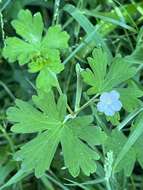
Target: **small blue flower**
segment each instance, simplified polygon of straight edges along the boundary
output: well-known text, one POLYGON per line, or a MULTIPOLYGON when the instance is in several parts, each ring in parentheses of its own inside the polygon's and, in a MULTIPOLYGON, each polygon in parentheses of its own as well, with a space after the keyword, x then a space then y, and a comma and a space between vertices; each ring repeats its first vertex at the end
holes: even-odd
POLYGON ((98 112, 99 111, 105 113, 105 115, 109 116, 113 116, 116 112, 120 111, 120 110, 122 106, 122 104, 119 99, 120 95, 117 91, 114 90, 110 92, 106 92, 102 93, 102 95, 100 97, 100 101, 97 105, 98 112))

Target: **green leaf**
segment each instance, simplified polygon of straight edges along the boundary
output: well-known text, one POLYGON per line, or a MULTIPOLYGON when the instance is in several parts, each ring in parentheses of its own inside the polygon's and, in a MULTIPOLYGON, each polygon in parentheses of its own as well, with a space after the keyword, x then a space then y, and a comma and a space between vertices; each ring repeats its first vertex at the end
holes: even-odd
POLYGON ((134 31, 135 33, 136 29, 131 26, 126 24, 126 21, 124 21, 121 19, 119 19, 117 15, 113 17, 113 15, 112 14, 114 14, 114 9, 112 13, 110 11, 110 14, 109 12, 107 13, 98 12, 98 11, 94 9, 95 10, 90 10, 90 11, 86 9, 84 9, 84 13, 88 16, 91 16, 97 18, 101 20, 100 23, 101 21, 103 26, 103 21, 107 26, 109 23, 110 27, 107 27, 110 29, 111 28, 111 24, 119 26, 131 31, 134 31), (112 15, 112 17, 110 16, 112 15))
POLYGON ((81 72, 81 74, 85 83, 93 87, 89 88, 87 92, 89 93, 87 94, 95 94, 97 91, 97 87, 95 87, 95 83, 96 79, 95 76, 91 70, 87 68, 86 70, 81 72))
POLYGON ((50 166, 59 143, 61 143, 62 147, 65 164, 69 171, 74 177, 78 175, 81 170, 85 175, 89 175, 96 171, 96 165, 95 160, 99 159, 99 155, 93 150, 93 146, 102 144, 106 140, 106 135, 99 128, 91 126, 93 120, 92 116, 85 116, 73 118, 67 117, 66 112, 67 99, 65 95, 61 95, 56 104, 52 90, 47 93, 43 91, 38 91, 38 95, 33 97, 34 106, 21 100, 16 100, 16 106, 8 109, 7 113, 8 119, 14 123, 12 130, 17 133, 33 133, 37 132, 39 134, 29 142, 25 144, 15 153, 14 158, 18 161, 22 161, 22 170, 31 172, 30 171, 34 170, 36 177, 41 177, 50 166), (73 150, 75 155, 73 159, 73 150))
MULTIPOLYGON (((8 147, 4 146, 1 146, 0 151, 0 166, 3 165, 8 158, 9 154, 10 151, 8 147)), ((0 129, 2 132, 3 128, 0 124, 0 129)))
POLYGON ((84 82, 91 86, 92 87, 88 89, 88 94, 92 94, 99 93, 112 90, 113 88, 117 87, 123 82, 133 77, 136 73, 136 69, 133 65, 126 61, 126 59, 119 57, 115 57, 112 62, 112 65, 110 59, 110 63, 108 59, 107 53, 100 48, 96 49, 94 49, 93 54, 93 58, 88 58, 88 61, 90 66, 92 70, 88 69, 82 72, 82 74, 84 82), (109 68, 106 67, 109 66, 109 68))
POLYGON ((38 56, 32 59, 31 60, 31 61, 28 66, 29 68, 29 72, 33 73, 41 70, 45 68, 46 67, 50 69, 52 71, 56 73, 57 73, 61 72, 64 68, 64 66, 65 65, 61 64, 60 55, 59 51, 55 49, 50 49, 45 47, 45 49, 42 49, 41 47, 41 52, 42 56, 38 56))
POLYGON ((16 103, 16 105, 15 107, 11 107, 7 110, 8 120, 15 123, 12 128, 12 131, 18 133, 31 133, 45 130, 46 129, 51 129, 60 124, 60 122, 56 120, 56 119, 52 117, 48 117, 48 116, 43 114, 28 103, 17 99, 15 103, 16 103))
POLYGON ((127 61, 131 63, 142 64, 143 62, 143 57, 142 53, 143 51, 143 47, 142 43, 138 45, 137 45, 135 49, 132 53, 131 55, 127 56, 126 57, 127 61))
POLYGON ((0 185, 2 185, 3 184, 5 180, 12 171, 15 170, 16 166, 15 162, 10 161, 5 164, 6 165, 0 166, 0 185))
POLYGON ((89 124, 93 122, 93 118, 90 114, 89 116, 84 116, 78 117, 73 120, 71 120, 66 124, 69 126, 74 126, 73 131, 79 138, 85 141, 92 147, 94 147, 96 145, 103 144, 106 139, 106 135, 105 134, 99 127, 95 126, 92 126, 89 124), (87 128, 88 125, 88 130, 87 128))
POLYGON ((74 135, 74 134, 71 128, 65 127, 65 128, 62 134, 62 138, 61 141, 64 158, 65 165, 68 169, 70 173, 71 173, 73 177, 77 177, 79 174, 81 169, 84 174, 88 176, 96 170, 95 160, 97 160, 99 159, 99 155, 93 150, 91 149, 81 141, 80 141, 78 137, 74 135), (71 150, 73 151, 68 151, 71 150))
POLYGON ((46 49, 45 53, 43 49, 43 51, 44 55, 47 51, 48 55, 48 61, 46 63, 48 68, 52 71, 56 73, 57 73, 61 72, 64 68, 64 66, 65 65, 61 64, 60 55, 59 51, 54 49, 46 49))
MULTIPOLYGON (((94 26, 83 13, 81 10, 70 4, 66 4, 64 8, 64 10, 70 14, 80 25, 85 31, 87 34, 90 33, 94 30, 94 26)), ((97 32, 97 35, 95 35, 95 39, 96 37, 99 41, 98 37, 99 39, 98 35, 100 36, 97 32)))
POLYGON ((88 58, 88 61, 90 66, 92 70, 92 71, 88 69, 87 70, 82 72, 82 75, 85 82, 90 85, 94 87, 95 88, 95 92, 93 93, 100 92, 102 89, 104 84, 104 80, 106 73, 107 66, 108 62, 108 57, 105 51, 104 51, 100 48, 98 49, 94 49, 92 54, 93 58, 88 58))
POLYGON ((62 94, 64 95, 60 96, 59 100, 58 98, 57 107, 57 112, 58 110, 60 120, 62 120, 63 121, 65 117, 66 113, 67 109, 66 111, 67 103, 67 99, 66 95, 62 94))
MULTIPOLYGON (((125 135, 122 132, 115 129, 115 130, 112 131, 111 136, 108 136, 107 141, 106 139, 105 144, 106 152, 111 151, 113 151, 113 157, 115 162, 114 163, 115 165, 116 159, 118 159, 119 152, 121 152, 127 141, 127 139, 125 135)), ((115 172, 120 172, 118 171, 124 170, 124 172, 126 176, 130 176, 134 166, 134 164, 136 160, 136 155, 133 148, 130 147, 130 148, 122 158, 118 164, 119 165, 115 168, 115 172)))
POLYGON ((87 52, 89 53, 87 45, 87 42, 90 47, 91 45, 89 42, 92 43, 92 49, 96 46, 97 47, 101 47, 108 52, 108 57, 112 58, 111 53, 107 45, 101 35, 97 30, 96 28, 84 14, 84 11, 82 11, 77 7, 74 6, 70 4, 66 4, 63 9, 67 12, 75 19, 82 29, 86 32, 87 36, 85 36, 84 42, 80 43, 80 44, 68 57, 64 62, 65 64, 80 50, 84 47, 86 48, 87 52), (86 41, 86 45, 85 43, 86 41))
POLYGON ((56 74, 47 67, 46 67, 42 69, 39 74, 36 80, 36 85, 37 89, 47 91, 48 93, 49 89, 50 91, 52 87, 58 87, 59 83, 58 85, 58 80, 56 74))
POLYGON ((0 187, 0 190, 6 189, 5 188, 18 183, 20 181, 25 177, 29 175, 31 173, 27 172, 23 171, 25 170, 20 169, 17 173, 8 180, 4 185, 0 187))
POLYGON ((23 170, 28 171, 30 171, 34 169, 35 175, 36 177, 40 177, 44 174, 45 170, 48 170, 52 161, 54 155, 58 145, 60 141, 61 132, 62 128, 58 127, 54 129, 47 132, 47 131, 40 134, 35 138, 29 142, 27 143, 15 154, 14 159, 16 159, 18 161, 23 160, 22 165, 23 170))
MULTIPOLYGON (((59 120, 59 114, 57 108, 57 107, 54 96, 53 92, 51 91, 45 93, 44 91, 39 90, 38 93, 38 95, 34 95, 32 98, 33 101, 37 108, 38 108, 48 116, 48 117, 53 118, 53 117, 57 120, 59 120)), ((61 96, 60 99, 62 98, 61 96)))
MULTIPOLYGON (((138 138, 133 146, 135 151, 137 160, 143 169, 143 148, 142 144, 143 134, 141 134, 139 138, 138 138)), ((143 120, 143 113, 141 113, 141 115, 140 113, 138 117, 137 117, 135 122, 132 126, 131 131, 131 135, 134 131, 135 130, 140 126, 142 126, 143 120)))
POLYGON ((132 125, 131 132, 128 138, 123 135, 123 133, 121 131, 113 130, 111 136, 108 137, 106 142, 105 143, 106 150, 112 150, 114 154, 115 158, 114 167, 113 166, 114 171, 119 171, 122 169, 124 169, 126 175, 129 176, 130 176, 131 172, 132 172, 135 161, 137 160, 143 169, 143 149, 142 145, 143 131, 143 113, 140 113, 136 119, 134 124, 132 125))
POLYGON ((113 124, 111 125, 115 125, 115 126, 119 124, 120 122, 119 123, 120 119, 120 115, 118 111, 117 114, 116 112, 114 116, 106 116, 107 121, 109 121, 113 124))
POLYGON ((121 130, 129 123, 140 113, 143 111, 143 106, 141 106, 141 107, 135 110, 126 116, 124 119, 117 127, 118 130, 121 130))
POLYGON ((106 91, 111 90, 115 87, 116 87, 123 82, 126 81, 131 78, 135 75, 137 70, 136 69, 133 65, 127 62, 126 61, 124 58, 118 57, 116 58, 115 58, 112 64, 109 69, 109 73, 108 71, 107 75, 105 79, 105 83, 103 88, 105 92, 106 91))
POLYGON ((142 143, 143 135, 141 135, 141 136, 136 142, 134 145, 134 149, 136 154, 137 160, 142 168, 143 168, 143 148, 142 143))
POLYGON ((143 63, 143 53, 142 55, 143 49, 143 27, 141 27, 139 32, 138 33, 136 46, 134 50, 131 54, 132 55, 126 56, 127 60, 128 61, 132 63, 141 64, 143 63))
POLYGON ((69 39, 69 35, 64 31, 62 33, 62 29, 60 25, 56 25, 56 26, 49 27, 49 28, 42 42, 42 46, 45 47, 47 47, 53 49, 58 49, 60 50, 68 48, 68 43, 67 43, 69 39))
POLYGON ((35 45, 34 47, 33 45, 26 42, 18 38, 14 37, 8 37, 10 38, 6 38, 5 43, 5 48, 3 50, 3 55, 7 60, 8 58, 9 62, 15 62, 17 59, 20 65, 23 65, 27 63, 31 60, 31 56, 32 54, 36 54, 38 50, 38 47, 35 45))
POLYGON ((128 85, 128 87, 126 88, 118 88, 118 92, 120 93, 120 98, 124 108, 126 111, 131 112, 133 111, 141 105, 141 100, 138 99, 143 96, 143 90, 141 90, 137 84, 135 82, 131 81, 128 85))
POLYGON ((18 17, 17 19, 12 21, 12 25, 14 29, 15 29, 17 34, 21 36, 24 40, 30 43, 31 43, 35 44, 40 42, 41 40, 44 27, 41 15, 40 13, 37 13, 32 16, 31 12, 28 10, 21 10, 18 15, 18 17))
MULTIPOLYGON (((124 158, 128 155, 129 155, 129 153, 132 149, 132 148, 140 137, 142 136, 143 132, 143 117, 142 117, 143 115, 141 115, 143 114, 139 115, 138 119, 135 125, 135 130, 133 130, 133 131, 128 138, 126 142, 123 146, 121 150, 119 152, 118 156, 115 161, 114 165, 114 169, 116 169, 120 164, 124 158)), ((131 157, 130 158, 131 160, 131 157)))
POLYGON ((41 15, 40 13, 37 13, 32 16, 31 12, 28 10, 22 10, 18 13, 18 17, 16 20, 12 21, 12 25, 16 32, 22 38, 16 37, 10 37, 6 38, 5 42, 5 46, 3 50, 3 56, 11 62, 13 62, 18 61, 20 65, 27 64, 28 64, 29 70, 31 72, 37 72, 41 70, 46 66, 52 71, 56 73, 58 73, 62 71, 64 67, 61 63, 60 56, 60 51, 58 50, 64 49, 68 47, 68 43, 69 35, 64 31, 65 32, 62 31, 60 26, 58 25, 50 27, 45 36, 43 36, 44 31, 44 27, 41 15))

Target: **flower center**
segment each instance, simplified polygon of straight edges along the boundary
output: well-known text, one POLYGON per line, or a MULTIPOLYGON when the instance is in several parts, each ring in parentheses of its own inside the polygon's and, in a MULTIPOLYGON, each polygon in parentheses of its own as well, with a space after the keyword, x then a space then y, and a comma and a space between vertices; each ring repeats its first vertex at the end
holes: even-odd
POLYGON ((106 102, 107 105, 111 105, 112 103, 112 101, 109 97, 106 102))

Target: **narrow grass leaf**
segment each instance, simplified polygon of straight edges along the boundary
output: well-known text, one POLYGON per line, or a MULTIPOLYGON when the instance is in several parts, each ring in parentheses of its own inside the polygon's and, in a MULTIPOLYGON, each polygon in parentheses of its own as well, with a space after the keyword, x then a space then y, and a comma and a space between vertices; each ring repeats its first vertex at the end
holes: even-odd
POLYGON ((118 165, 120 162, 128 152, 130 149, 141 135, 142 135, 143 131, 143 120, 140 120, 135 129, 131 134, 128 139, 127 141, 120 152, 119 153, 116 160, 115 159, 115 163, 113 168, 115 171, 115 169, 118 165))

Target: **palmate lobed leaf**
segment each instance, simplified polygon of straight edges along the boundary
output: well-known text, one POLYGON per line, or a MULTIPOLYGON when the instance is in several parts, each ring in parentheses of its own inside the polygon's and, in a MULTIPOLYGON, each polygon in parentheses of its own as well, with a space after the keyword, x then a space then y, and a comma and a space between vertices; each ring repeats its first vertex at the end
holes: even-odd
POLYGON ((96 49, 94 49, 92 54, 93 58, 89 57, 88 60, 90 66, 92 70, 88 69, 87 70, 82 72, 82 74, 84 81, 88 84, 92 86, 91 90, 90 88, 89 90, 89 94, 91 91, 100 92, 104 84, 104 81, 106 73, 107 66, 109 62, 108 60, 108 56, 105 51, 102 50, 104 49, 98 48, 96 49))
POLYGON ((81 139, 85 141, 89 146, 94 147, 96 145, 98 145, 103 144, 106 139, 106 136, 104 132, 98 127, 94 127, 88 124, 92 123, 93 119, 93 117, 91 116, 81 116, 83 117, 78 117, 73 120, 68 121, 67 125, 70 127, 72 126, 76 126, 72 128, 74 134, 75 134, 81 139), (98 133, 98 137, 95 138, 95 137, 98 133), (88 125, 88 130, 87 128, 88 125))
POLYGON ((14 132, 21 133, 31 133, 48 129, 51 129, 61 124, 59 121, 52 117, 51 116, 49 117, 36 109, 31 105, 28 103, 18 99, 14 102, 16 103, 16 107, 10 107, 7 112, 8 118, 8 120, 15 123, 12 128, 13 133, 14 132), (32 126, 31 124, 32 122, 32 126))
POLYGON ((88 94, 102 93, 103 92, 109 91, 121 84, 122 82, 126 81, 132 77, 136 74, 136 68, 130 63, 126 61, 127 60, 121 57, 116 57, 112 60, 108 61, 108 56, 106 52, 100 48, 96 48, 93 52, 93 58, 88 58, 88 61, 90 66, 92 70, 88 69, 82 72, 82 74, 84 82, 91 86, 92 87, 88 89, 88 94), (108 66, 109 68, 106 67, 108 66))
POLYGON ((57 129, 51 130, 47 132, 44 132, 40 134, 35 138, 29 142, 27 143, 22 147, 21 146, 21 150, 17 151, 15 155, 14 154, 14 159, 18 161, 22 161, 22 169, 26 171, 30 171, 34 169, 35 175, 36 177, 40 177, 44 174, 46 170, 48 170, 52 161, 54 155, 56 151, 58 145, 60 141, 60 137, 61 129, 60 127, 57 129))
POLYGON ((125 61, 125 59, 120 57, 116 57, 113 61, 110 67, 105 79, 105 83, 103 89, 105 91, 109 91, 111 90, 123 82, 124 82, 131 78, 135 75, 137 71, 135 67, 131 64, 129 64, 129 63, 125 61))
POLYGON ((27 63, 29 64, 30 72, 35 72, 39 71, 44 67, 46 66, 56 73, 59 73, 62 69, 63 71, 63 66, 61 63, 59 50, 61 50, 67 48, 68 46, 69 35, 65 32, 63 32, 60 25, 51 26, 43 37, 44 31, 44 26, 41 15, 40 13, 37 13, 32 16, 31 12, 28 10, 21 10, 18 14, 18 18, 17 19, 12 21, 12 25, 16 32, 21 38, 17 37, 10 37, 6 38, 5 42, 5 46, 3 50, 3 56, 11 62, 13 62, 17 61, 22 65, 27 63))
POLYGON ((90 148, 79 139, 78 136, 74 135, 74 134, 71 128, 67 127, 66 126, 62 134, 61 142, 63 153, 65 165, 68 169, 72 176, 74 176, 74 177, 78 176, 80 172, 80 168, 81 168, 83 173, 88 176, 96 171, 96 167, 95 160, 98 160, 100 155, 90 148), (73 151, 68 151, 71 150, 73 151))
POLYGON ((79 174, 80 170, 86 175, 95 172, 96 168, 95 160, 99 160, 99 156, 94 149, 94 145, 99 145, 105 142, 106 136, 98 127, 90 126, 93 120, 92 116, 85 116, 77 117, 72 119, 66 120, 66 107, 67 101, 65 95, 61 95, 56 104, 54 97, 52 90, 47 93, 39 91, 37 96, 33 96, 34 106, 28 103, 20 100, 16 100, 16 106, 9 108, 7 112, 8 118, 10 121, 14 123, 12 130, 16 133, 29 133, 38 132, 37 136, 18 150, 14 156, 15 159, 22 161, 22 168, 27 171, 34 170, 37 177, 41 177, 50 166, 55 153, 59 143, 61 143, 65 165, 71 174, 71 175, 75 177, 79 174))
POLYGON ((61 62, 60 55, 60 51, 64 50, 64 49, 68 48, 68 44, 69 36, 66 31, 62 31, 61 25, 57 25, 49 27, 45 34, 44 30, 44 26, 41 14, 37 13, 33 15, 29 10, 20 10, 17 19, 12 21, 12 25, 16 32, 20 37, 7 37, 5 41, 5 46, 3 50, 3 56, 11 62, 18 61, 20 65, 28 64, 29 72, 34 73, 40 71, 36 83, 38 89, 42 89, 46 91, 50 90, 52 86, 57 86, 55 79, 56 74, 60 73, 64 69, 64 65, 61 62))

